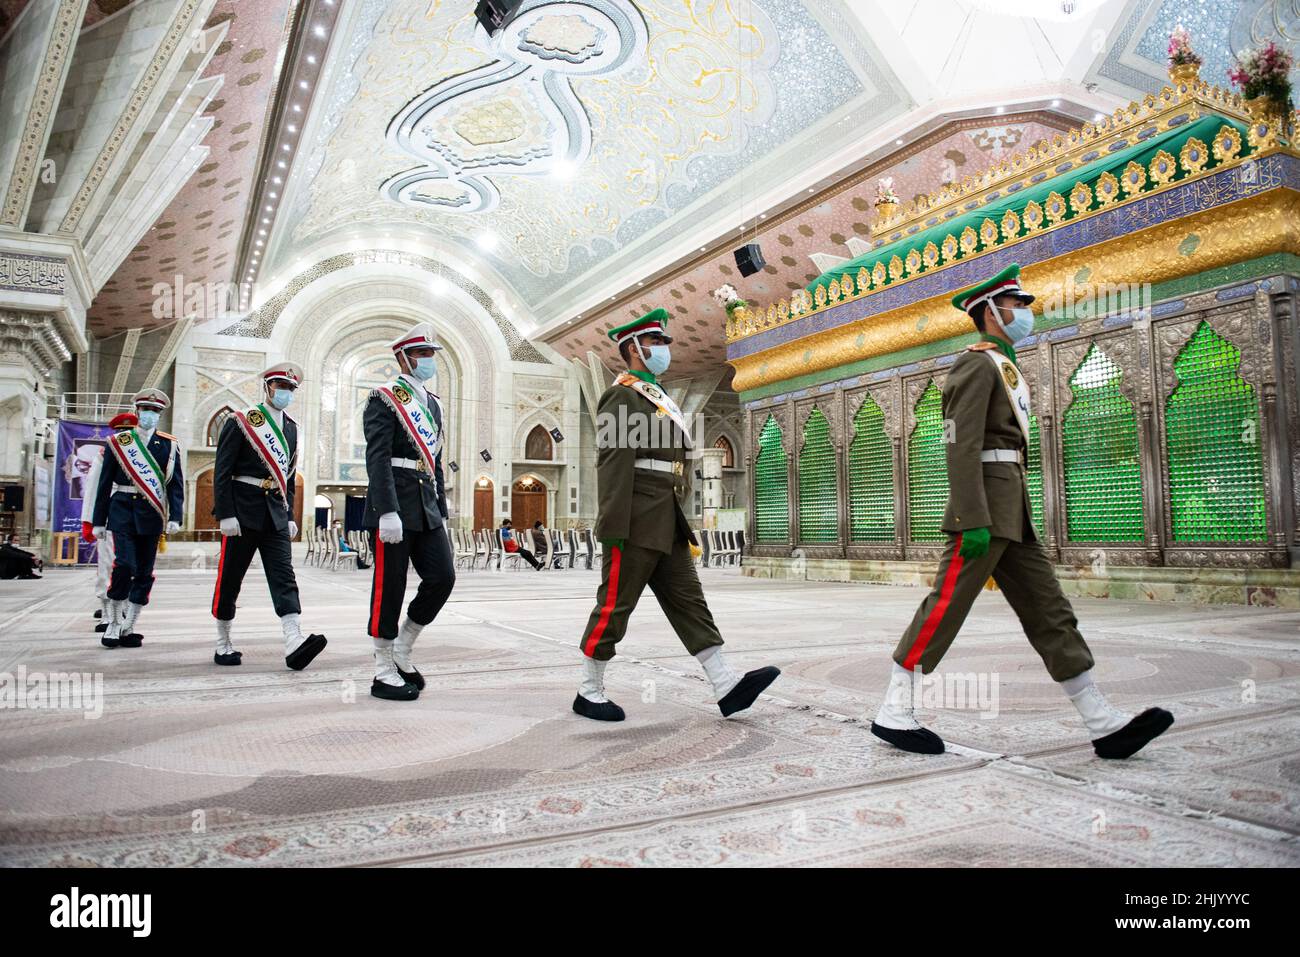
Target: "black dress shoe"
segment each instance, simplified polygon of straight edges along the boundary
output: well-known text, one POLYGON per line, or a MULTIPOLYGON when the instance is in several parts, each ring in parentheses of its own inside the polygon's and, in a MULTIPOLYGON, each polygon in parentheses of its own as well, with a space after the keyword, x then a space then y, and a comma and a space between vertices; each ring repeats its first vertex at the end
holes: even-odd
POLYGON ((756 699, 780 674, 780 670, 772 665, 747 672, 731 691, 717 702, 724 717, 750 707, 756 699))
POLYGON ((421 692, 413 685, 408 683, 398 687, 390 685, 375 679, 372 683, 370 694, 375 697, 388 700, 403 701, 415 700, 421 692))
POLYGON ((572 707, 573 711, 582 716, 596 720, 605 721, 621 721, 625 719, 625 714, 622 708, 611 701, 601 702, 591 702, 580 694, 575 697, 572 707))
POLYGON ((102 633, 106 631, 108 627, 108 623, 102 621, 96 624, 94 629, 96 633, 102 633))
POLYGON ((942 754, 945 750, 944 742, 937 734, 925 728, 910 730, 889 729, 873 722, 870 729, 873 734, 890 744, 904 751, 921 754, 942 754))
POLYGON ((115 648, 119 647, 120 642, 119 638, 110 638, 106 636, 101 636, 101 644, 106 648, 115 648))
POLYGON ((134 632, 120 637, 120 643, 121 647, 136 648, 141 646, 143 641, 143 635, 134 632))
POLYGON ((242 662, 242 653, 238 651, 234 651, 226 654, 218 653, 214 653, 214 661, 216 665, 231 666, 239 666, 242 662))
POLYGON ((98 619, 102 618, 103 613, 102 609, 98 609, 93 612, 93 618, 98 619))
POLYGON ((426 682, 422 675, 418 670, 413 668, 411 671, 405 671, 400 668, 397 668, 398 673, 406 682, 415 686, 420 691, 424 690, 426 682))
POLYGON ((293 670, 300 671, 307 667, 316 656, 326 647, 327 643, 325 636, 318 634, 310 634, 306 640, 292 653, 286 657, 286 665, 293 670))
POLYGON ((1128 758, 1165 731, 1174 723, 1174 716, 1169 712, 1160 708, 1150 708, 1138 715, 1122 728, 1103 737, 1093 740, 1095 753, 1100 757, 1106 759, 1121 759, 1128 758))

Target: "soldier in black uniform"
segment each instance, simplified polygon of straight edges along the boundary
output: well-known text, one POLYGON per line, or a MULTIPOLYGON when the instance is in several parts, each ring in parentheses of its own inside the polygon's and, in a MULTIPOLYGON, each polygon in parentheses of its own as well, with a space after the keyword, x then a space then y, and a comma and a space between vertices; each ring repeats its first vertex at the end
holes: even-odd
POLYGON ((154 580, 153 573, 160 535, 178 532, 184 509, 184 487, 179 442, 174 436, 156 430, 160 413, 170 405, 169 398, 159 389, 146 389, 133 396, 139 427, 119 430, 109 441, 95 495, 93 534, 99 540, 112 531, 115 553, 108 592, 110 602, 108 627, 100 638, 104 647, 139 647, 144 639, 133 630, 136 620, 149 599, 154 580), (156 505, 122 466, 119 455, 141 448, 147 451, 145 459, 158 469, 160 492, 156 505))
POLYGON ((393 700, 415 700, 426 682, 409 658, 416 638, 447 601, 455 582, 453 555, 445 525, 447 513, 442 455, 444 417, 438 396, 430 390, 436 379, 435 355, 441 349, 432 326, 423 322, 391 344, 402 373, 392 384, 372 391, 363 419, 369 483, 364 524, 373 533, 374 573, 367 632, 374 640, 376 672, 371 689, 372 696, 393 700), (421 583, 399 627, 409 562, 414 564, 421 583))
POLYGON ((265 400, 254 408, 227 417, 219 436, 214 473, 214 515, 220 522, 222 543, 211 611, 217 623, 218 639, 214 659, 217 665, 236 666, 242 663, 242 653, 233 649, 231 630, 242 581, 254 554, 260 554, 276 614, 281 622, 287 667, 302 671, 328 643, 322 634, 302 635, 300 623, 301 604, 292 563, 292 541, 300 531, 293 519, 298 432, 296 423, 285 411, 303 377, 302 369, 293 363, 279 363, 263 372, 265 400), (275 473, 284 477, 283 491, 275 473))

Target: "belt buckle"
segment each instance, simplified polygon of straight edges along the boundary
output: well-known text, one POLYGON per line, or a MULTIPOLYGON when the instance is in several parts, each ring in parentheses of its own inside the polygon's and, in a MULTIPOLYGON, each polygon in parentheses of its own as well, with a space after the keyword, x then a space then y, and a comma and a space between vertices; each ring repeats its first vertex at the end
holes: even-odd
POLYGON ((683 463, 679 461, 674 461, 672 464, 672 470, 674 475, 679 477, 683 475, 683 463))
POLYGON ((273 481, 269 476, 260 482, 260 488, 265 491, 270 491, 273 487, 273 481))
POLYGON ((416 472, 428 472, 429 470, 426 462, 422 457, 417 458, 416 472))

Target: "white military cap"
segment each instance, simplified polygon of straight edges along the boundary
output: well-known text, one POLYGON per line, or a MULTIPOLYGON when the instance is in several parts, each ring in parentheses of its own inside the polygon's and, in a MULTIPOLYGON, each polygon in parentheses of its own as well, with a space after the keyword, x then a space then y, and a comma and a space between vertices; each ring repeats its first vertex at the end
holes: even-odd
POLYGON ((432 325, 426 322, 417 324, 390 344, 395 354, 413 348, 425 348, 442 349, 432 325))
POLYGON ((142 390, 134 395, 133 402, 137 407, 145 406, 154 408, 160 411, 169 407, 170 401, 167 395, 159 389, 152 388, 142 390))
POLYGON ((301 384, 304 376, 302 367, 294 363, 282 362, 271 366, 262 373, 262 382, 269 382, 273 380, 282 380, 290 382, 296 387, 301 384))

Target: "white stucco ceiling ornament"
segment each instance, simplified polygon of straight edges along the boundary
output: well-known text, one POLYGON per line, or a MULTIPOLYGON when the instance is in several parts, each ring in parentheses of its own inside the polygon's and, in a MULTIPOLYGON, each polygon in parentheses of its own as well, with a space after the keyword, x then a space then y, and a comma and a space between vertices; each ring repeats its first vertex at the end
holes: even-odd
POLYGON ((512 20, 493 37, 476 25, 473 44, 495 60, 487 65, 441 81, 413 99, 392 120, 385 135, 389 144, 421 161, 421 166, 391 176, 379 189, 387 199, 405 205, 461 213, 486 213, 499 206, 500 193, 493 177, 548 175, 564 164, 576 167, 586 161, 592 148, 591 124, 585 108, 570 84, 570 77, 613 76, 645 60, 649 33, 644 19, 632 0, 527 0, 512 20))

